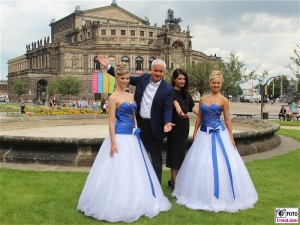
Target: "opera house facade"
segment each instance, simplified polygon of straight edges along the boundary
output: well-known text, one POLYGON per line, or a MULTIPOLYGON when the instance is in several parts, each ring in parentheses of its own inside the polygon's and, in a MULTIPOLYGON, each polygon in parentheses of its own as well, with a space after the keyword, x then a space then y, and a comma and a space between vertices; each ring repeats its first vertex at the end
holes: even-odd
POLYGON ((79 98, 97 99, 100 96, 92 92, 92 77, 93 71, 101 69, 99 63, 95 59, 98 54, 102 54, 109 58, 111 64, 122 61, 127 63, 131 75, 139 75, 148 71, 152 61, 159 58, 165 61, 168 69, 170 71, 186 63, 191 64, 196 63, 201 60, 208 60, 219 62, 222 58, 214 56, 208 56, 201 52, 192 49, 192 37, 188 26, 183 32, 180 25, 181 18, 174 18, 174 12, 170 9, 166 9, 166 18, 162 27, 150 24, 149 20, 140 18, 117 5, 116 1, 113 1, 111 5, 103 7, 86 10, 81 10, 77 7, 74 12, 59 20, 50 22, 51 32, 51 37, 44 37, 44 38, 26 45, 26 52, 24 55, 8 60, 8 86, 9 98, 13 100, 16 98, 12 93, 12 86, 17 79, 21 79, 27 83, 28 92, 24 95, 23 99, 35 101, 45 98, 48 100, 47 85, 55 78, 59 77, 72 76, 82 80, 82 89, 79 98))

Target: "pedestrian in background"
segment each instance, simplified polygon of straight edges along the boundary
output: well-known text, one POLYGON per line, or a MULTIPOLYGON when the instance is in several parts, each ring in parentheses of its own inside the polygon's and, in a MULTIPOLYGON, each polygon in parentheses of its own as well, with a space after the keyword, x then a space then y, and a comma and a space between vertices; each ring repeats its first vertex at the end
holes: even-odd
POLYGON ((25 102, 23 98, 20 99, 20 104, 21 114, 25 114, 25 102))

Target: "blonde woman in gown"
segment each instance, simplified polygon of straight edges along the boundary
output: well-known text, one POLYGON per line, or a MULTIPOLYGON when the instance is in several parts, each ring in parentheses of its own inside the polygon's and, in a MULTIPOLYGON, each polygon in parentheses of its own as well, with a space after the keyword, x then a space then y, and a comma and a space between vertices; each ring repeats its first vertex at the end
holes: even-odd
POLYGON ((83 212, 86 216, 90 216, 98 220, 102 220, 110 222, 131 222, 137 220, 142 216, 151 218, 157 215, 162 211, 168 211, 171 207, 169 200, 165 197, 147 154, 139 136, 139 129, 135 128, 136 121, 135 118, 136 104, 133 99, 133 95, 124 91, 129 81, 129 77, 125 64, 116 65, 116 89, 113 94, 109 97, 109 135, 102 144, 98 154, 90 171, 78 203, 77 209, 83 212))
POLYGON ((204 210, 216 212, 224 211, 233 213, 244 209, 252 208, 258 199, 257 193, 243 161, 236 148, 233 136, 231 123, 229 115, 229 102, 220 92, 222 85, 223 77, 220 71, 214 70, 209 79, 211 92, 209 95, 202 97, 199 102, 199 114, 198 114, 193 135, 194 141, 187 154, 177 176, 175 188, 172 194, 177 198, 176 203, 195 210, 204 210), (222 112, 224 115, 224 119, 227 129, 226 130, 220 118, 222 112))

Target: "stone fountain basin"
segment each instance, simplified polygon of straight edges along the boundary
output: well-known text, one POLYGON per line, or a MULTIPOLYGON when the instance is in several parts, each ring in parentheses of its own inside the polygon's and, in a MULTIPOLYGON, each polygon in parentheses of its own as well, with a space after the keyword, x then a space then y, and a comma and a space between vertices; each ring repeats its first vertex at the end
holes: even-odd
MULTIPOLYGON (((108 123, 107 115, 78 115, 76 116, 61 116, 12 118, 1 121, 0 150, 0 161, 8 163, 32 163, 52 165, 79 166, 91 166, 105 137, 108 135, 108 123)), ((281 142, 280 138, 275 132, 279 130, 280 126, 273 122, 267 120, 242 118, 232 118, 233 133, 237 148, 241 156, 249 155, 259 153, 270 150, 278 146, 281 142)), ((188 147, 191 146, 194 120, 191 119, 190 137, 188 141, 188 147)), ((165 159, 166 140, 164 140, 164 147, 163 156, 165 159)))

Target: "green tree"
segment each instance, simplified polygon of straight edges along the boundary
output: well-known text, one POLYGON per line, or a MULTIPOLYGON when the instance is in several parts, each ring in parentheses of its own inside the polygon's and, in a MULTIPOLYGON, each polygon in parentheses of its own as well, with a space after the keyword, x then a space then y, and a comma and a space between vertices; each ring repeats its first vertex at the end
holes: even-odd
POLYGON ((53 79, 49 82, 48 87, 47 86, 49 96, 55 96, 53 95, 58 94, 58 86, 60 82, 61 78, 57 78, 53 79))
POLYGON ((27 89, 27 83, 25 81, 21 80, 16 80, 12 86, 13 93, 18 95, 19 98, 21 95, 26 93, 27 89))
POLYGON ((289 82, 286 76, 282 75, 282 76, 279 75, 276 77, 270 82, 268 90, 268 95, 271 96, 272 94, 274 99, 284 97, 280 95, 282 94, 284 96, 287 91, 287 87, 289 86, 289 82), (273 93, 273 82, 274 84, 274 96, 273 93))
POLYGON ((209 88, 209 76, 214 68, 217 65, 207 60, 204 61, 199 61, 198 63, 190 65, 187 66, 186 71, 188 73, 189 77, 189 85, 192 90, 199 92, 200 96, 204 96, 203 95, 209 88))
POLYGON ((293 54, 294 53, 291 57, 290 55, 290 60, 293 62, 289 63, 289 67, 293 74, 297 77, 298 81, 300 80, 300 75, 299 71, 300 63, 300 48, 299 44, 296 44, 296 46, 294 48, 293 54))
POLYGON ((235 96, 243 94, 242 88, 238 85, 233 87, 230 89, 230 92, 228 92, 228 96, 229 95, 235 96))
MULTIPOLYGON (((250 75, 246 74, 246 70, 245 65, 243 61, 240 61, 239 56, 237 56, 235 52, 230 52, 227 62, 222 62, 221 65, 221 70, 224 77, 224 81, 222 85, 222 90, 226 91, 225 92, 225 96, 229 97, 227 96, 232 93, 233 95, 232 90, 239 90, 237 87, 242 83, 248 80, 250 75)), ((250 74, 255 72, 253 70, 250 74)))
POLYGON ((81 82, 80 80, 70 76, 66 76, 66 77, 61 79, 57 85, 58 89, 58 93, 64 96, 68 95, 67 96, 69 100, 70 95, 77 95, 80 93, 81 89, 81 82))

